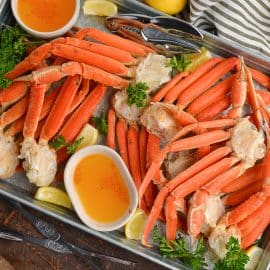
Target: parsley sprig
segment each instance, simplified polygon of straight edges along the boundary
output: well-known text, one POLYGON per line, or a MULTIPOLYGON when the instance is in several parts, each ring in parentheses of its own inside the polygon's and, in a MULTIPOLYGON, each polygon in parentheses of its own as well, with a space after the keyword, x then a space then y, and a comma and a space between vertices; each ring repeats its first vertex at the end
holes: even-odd
POLYGON ((128 104, 130 107, 133 103, 134 104, 139 108, 140 107, 144 107, 146 104, 147 94, 146 92, 149 88, 147 84, 143 82, 139 82, 136 84, 129 84, 129 85, 126 90, 127 91, 128 99, 128 104))
POLYGON ((170 243, 168 243, 165 237, 166 236, 160 236, 157 226, 155 226, 153 232, 153 242, 159 245, 159 250, 161 254, 164 258, 175 258, 179 259, 185 264, 192 267, 193 270, 197 270, 202 269, 206 266, 206 261, 205 263, 204 255, 206 251, 206 249, 203 238, 199 239, 196 247, 194 251, 192 252, 188 249, 186 243, 182 237, 180 236, 175 240, 170 243))
POLYGON ((73 154, 76 150, 84 138, 85 137, 82 137, 76 140, 71 144, 67 146, 67 153, 69 154, 73 154))
POLYGON ((16 64, 23 60, 26 55, 26 51, 28 47, 32 46, 34 44, 40 44, 43 42, 37 41, 30 41, 25 37, 29 36, 18 26, 11 27, 7 26, 0 30, 0 88, 4 88, 8 87, 11 81, 5 78, 4 74, 13 69, 16 64))
POLYGON ((108 125, 107 120, 105 114, 102 114, 101 117, 92 117, 92 121, 93 121, 96 127, 99 131, 100 134, 105 134, 103 135, 107 134, 108 130, 108 125))
POLYGON ((235 238, 235 237, 231 237, 226 245, 227 251, 226 255, 223 259, 216 262, 214 268, 214 270, 244 270, 246 265, 249 260, 249 258, 245 251, 241 250, 241 248, 238 239, 235 238))
POLYGON ((73 154, 76 150, 84 138, 82 137, 76 140, 72 143, 68 145, 66 142, 64 137, 60 135, 61 136, 56 137, 53 141, 48 144, 53 148, 57 150, 61 148, 66 147, 67 153, 69 154, 73 154))
POLYGON ((53 141, 49 142, 49 145, 53 148, 57 150, 61 148, 66 147, 66 145, 67 145, 64 137, 62 136, 57 136, 53 141))
POLYGON ((179 71, 185 71, 185 70, 187 67, 191 62, 191 61, 186 59, 185 56, 181 55, 182 56, 177 55, 175 56, 173 56, 168 62, 166 66, 170 66, 177 69, 179 71))

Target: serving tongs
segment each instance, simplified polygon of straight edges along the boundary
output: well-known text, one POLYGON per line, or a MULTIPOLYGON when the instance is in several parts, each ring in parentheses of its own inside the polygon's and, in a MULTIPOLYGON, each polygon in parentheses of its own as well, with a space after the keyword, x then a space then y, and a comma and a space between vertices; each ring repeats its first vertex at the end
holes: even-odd
POLYGON ((75 255, 87 266, 94 270, 98 270, 102 269, 89 259, 92 258, 96 258, 113 262, 128 266, 134 266, 137 264, 135 262, 124 260, 119 258, 85 250, 78 247, 63 239, 61 235, 55 228, 53 225, 35 216, 23 207, 20 203, 8 200, 9 205, 13 208, 19 211, 24 217, 28 219, 31 223, 45 238, 37 238, 28 236, 10 229, 2 225, 0 227, 0 238, 9 240, 18 241, 24 241, 33 243, 39 245, 56 252, 64 254, 69 254, 73 253, 75 255))
POLYGON ((138 14, 122 14, 112 17, 108 17, 105 22, 106 27, 110 30, 130 39, 141 43, 156 50, 161 53, 169 54, 182 53, 198 53, 200 47, 197 43, 203 39, 203 36, 199 30, 187 22, 174 18, 163 16, 152 17, 138 14))

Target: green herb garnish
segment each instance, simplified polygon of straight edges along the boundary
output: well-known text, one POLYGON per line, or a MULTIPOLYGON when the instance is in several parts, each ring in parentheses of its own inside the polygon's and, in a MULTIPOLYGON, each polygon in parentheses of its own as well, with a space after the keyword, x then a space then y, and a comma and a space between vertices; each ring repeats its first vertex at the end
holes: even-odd
POLYGON ((191 63, 191 61, 186 59, 185 58, 183 55, 179 56, 180 55, 175 55, 177 56, 174 56, 170 59, 166 65, 166 66, 170 66, 177 69, 179 71, 185 71, 186 67, 191 63))
POLYGON ((186 243, 182 237, 178 235, 177 239, 168 243, 165 237, 164 236, 160 236, 157 226, 156 225, 153 231, 153 242, 159 245, 159 250, 161 254, 164 258, 175 258, 179 259, 185 264, 192 267, 193 270, 197 270, 202 269, 206 266, 206 263, 204 259, 204 255, 206 251, 206 248, 203 239, 199 239, 195 250, 192 252, 188 250, 186 243))
POLYGON ((101 134, 107 134, 108 130, 108 125, 107 120, 105 114, 101 114, 103 115, 100 117, 92 117, 92 119, 100 133, 101 134))
POLYGON ((85 137, 82 137, 76 140, 71 144, 67 146, 67 153, 69 154, 73 154, 76 150, 84 138, 85 137))
POLYGON ((63 147, 66 147, 67 145, 64 137, 63 136, 59 136, 57 137, 51 142, 49 142, 49 145, 53 148, 57 150, 63 147))
POLYGON ((49 142, 49 145, 53 148, 57 150, 61 148, 66 147, 67 149, 67 153, 69 154, 73 154, 76 150, 84 138, 83 137, 76 140, 72 143, 68 145, 66 142, 65 138, 61 135, 57 137, 51 142, 49 142))
POLYGON ((245 251, 241 250, 241 248, 238 239, 235 238, 235 237, 231 237, 226 245, 227 251, 226 256, 222 259, 216 262, 215 265, 214 270, 244 270, 246 265, 249 260, 249 258, 245 251))
POLYGON ((4 74, 13 69, 15 65, 21 61, 25 58, 27 49, 34 44, 40 44, 40 42, 34 42, 27 40, 27 34, 18 26, 11 27, 9 26, 1 29, 0 32, 0 88, 5 88, 9 86, 12 80, 5 79, 4 74))
POLYGON ((130 107, 133 103, 134 104, 139 108, 140 107, 144 107, 146 102, 147 95, 146 90, 150 89, 149 88, 147 84, 142 82, 140 82, 135 85, 129 84, 129 85, 126 90, 127 91, 128 99, 128 104, 130 107))

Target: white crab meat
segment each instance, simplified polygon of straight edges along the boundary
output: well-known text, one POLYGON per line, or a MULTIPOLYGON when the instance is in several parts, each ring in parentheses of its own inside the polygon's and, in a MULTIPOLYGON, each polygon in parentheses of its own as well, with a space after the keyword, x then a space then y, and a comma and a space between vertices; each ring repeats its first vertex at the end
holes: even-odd
POLYGON ((19 157, 24 160, 22 165, 30 182, 38 186, 48 186, 54 179, 57 169, 56 155, 54 151, 48 146, 47 142, 38 144, 34 138, 25 138, 22 144, 21 148, 21 152, 19 157))
POLYGON ((18 146, 14 141, 13 137, 9 136, 5 136, 1 131, 0 136, 0 178, 5 179, 10 178, 15 172, 16 168, 18 164, 18 146))
POLYGON ((123 118, 129 123, 133 123, 138 121, 141 114, 142 114, 143 108, 139 108, 134 104, 130 105, 129 106, 127 102, 128 98, 126 91, 119 91, 115 93, 113 99, 113 106, 115 110, 118 117, 123 118))
POLYGON ((181 172, 188 168, 189 167, 197 161, 197 152, 192 150, 184 150, 186 151, 182 151, 175 153, 169 153, 164 161, 163 165, 165 170, 164 174, 168 177, 165 177, 170 180, 172 179, 181 172))
POLYGON ((236 156, 240 158, 245 165, 246 168, 249 168, 255 165, 256 161, 262 159, 265 155, 266 151, 266 147, 264 141, 264 136, 262 131, 258 131, 255 125, 250 122, 247 118, 241 118, 236 125, 232 130, 231 145, 233 149, 236 156))
POLYGON ((226 228, 224 224, 221 223, 217 225, 208 238, 208 242, 211 249, 219 258, 224 258, 227 252, 226 245, 230 238, 232 236, 236 238, 241 242, 241 237, 239 231, 233 226, 228 227, 230 228, 226 228))
POLYGON ((225 213, 225 208, 220 196, 214 195, 210 196, 208 196, 204 203, 202 207, 204 207, 205 221, 204 225, 202 227, 201 232, 205 235, 207 236, 209 233, 211 229, 215 228, 217 224, 225 213))
POLYGON ((152 54, 150 53, 143 60, 139 65, 136 71, 136 83, 141 82, 145 82, 148 86, 149 87, 148 92, 149 93, 156 91, 161 85, 171 80, 171 75, 172 69, 171 67, 167 65, 168 60, 169 59, 162 55, 152 54))
POLYGON ((153 103, 155 104, 151 104, 148 108, 146 108, 140 118, 141 124, 146 128, 148 132, 153 134, 157 136, 161 139, 162 143, 166 143, 178 132, 181 127, 180 126, 173 117, 168 111, 169 106, 170 107, 174 108, 174 105, 169 104, 157 103, 153 103))

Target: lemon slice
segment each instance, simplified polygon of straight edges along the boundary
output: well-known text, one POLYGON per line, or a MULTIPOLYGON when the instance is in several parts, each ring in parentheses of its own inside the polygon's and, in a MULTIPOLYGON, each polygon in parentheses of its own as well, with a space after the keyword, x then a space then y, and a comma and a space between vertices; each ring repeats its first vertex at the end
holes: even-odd
POLYGON ((182 11, 186 5, 187 4, 187 0, 145 0, 145 1, 148 5, 165 13, 173 15, 174 14, 176 14, 182 11))
POLYGON ((84 15, 88 15, 105 16, 113 16, 117 14, 118 10, 117 6, 113 3, 105 0, 87 0, 86 2, 85 0, 83 7, 84 15))
POLYGON ((40 187, 35 194, 34 198, 38 200, 47 202, 55 204, 61 206, 71 209, 72 207, 70 199, 67 194, 67 193, 60 189, 53 187, 40 187))
POLYGON ((257 246, 258 245, 254 245, 252 246, 246 250, 247 255, 249 256, 249 260, 247 264, 245 266, 245 270, 255 270, 262 254, 263 253, 263 249, 257 246))
POLYGON ((134 214, 129 221, 125 226, 125 237, 129 239, 140 240, 142 236, 145 223, 147 218, 144 212, 144 211, 141 210, 137 208, 134 214))
POLYGON ((88 146, 92 145, 96 143, 98 138, 98 130, 96 129, 91 125, 87 123, 82 129, 81 131, 76 138, 75 141, 80 140, 82 140, 76 149, 76 151, 77 151, 82 148, 88 146))
POLYGON ((184 56, 186 60, 190 60, 192 62, 186 67, 185 71, 190 71, 192 72, 196 70, 197 68, 208 60, 212 58, 211 54, 208 50, 203 47, 201 48, 201 53, 185 54, 184 55, 184 56))

